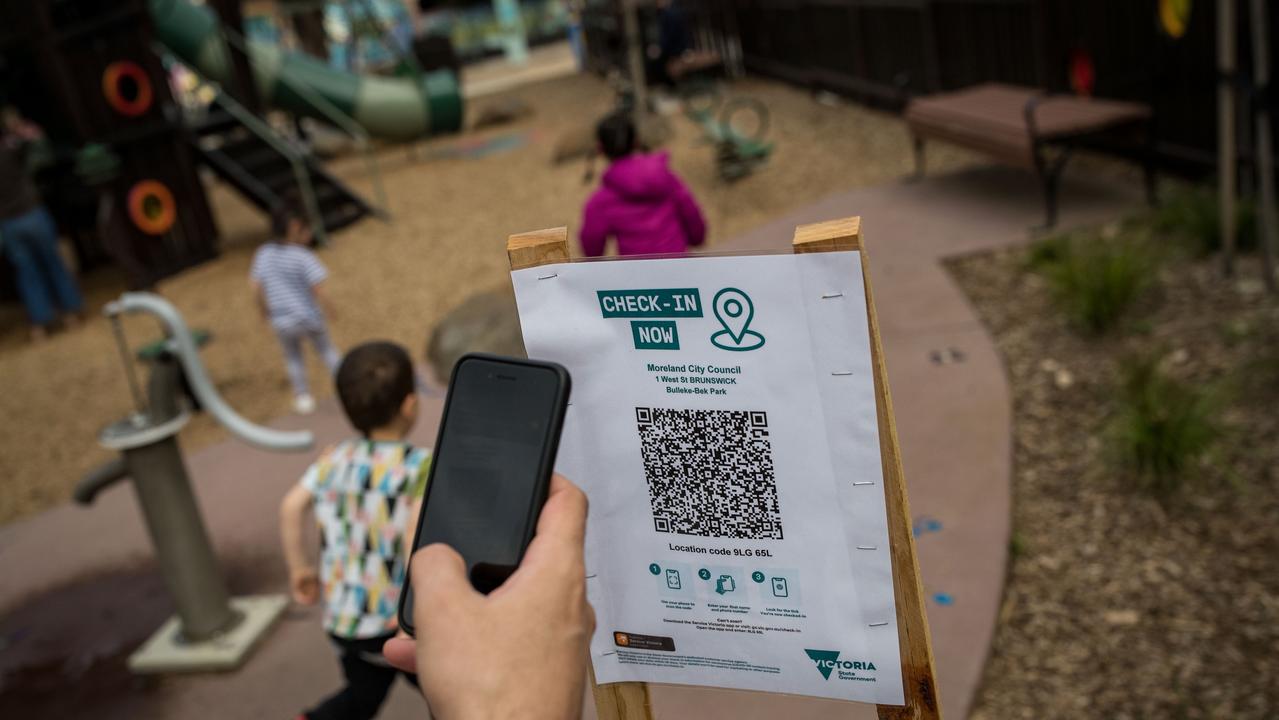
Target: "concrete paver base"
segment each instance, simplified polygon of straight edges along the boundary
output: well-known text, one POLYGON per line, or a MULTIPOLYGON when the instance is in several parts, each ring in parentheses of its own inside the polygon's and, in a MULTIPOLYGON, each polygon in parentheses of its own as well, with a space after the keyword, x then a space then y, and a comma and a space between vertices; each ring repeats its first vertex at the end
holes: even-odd
POLYGON ((229 632, 202 642, 187 642, 182 639, 180 619, 176 616, 170 618, 145 644, 129 657, 127 665, 131 671, 139 674, 160 673, 225 671, 237 669, 269 632, 289 604, 288 598, 281 594, 232 598, 230 605, 241 617, 237 625, 229 632))
MULTIPOLYGON (((1002 590, 1009 529, 1011 455, 1010 396, 999 357, 971 307, 939 265, 940 257, 1026 241, 1028 229, 1042 217, 1037 187, 1022 171, 982 169, 918 182, 861 189, 832 195, 716 249, 787 251, 794 225, 855 214, 862 215, 916 529, 944 708, 948 718, 965 718, 981 677, 1002 590)), ((321 631, 316 608, 292 608, 239 672, 167 678, 157 690, 93 708, 97 717, 191 718, 291 717, 339 687, 338 665, 321 631)), ((41 601, 42 594, 105 571, 150 563, 151 551, 131 490, 122 486, 106 490, 93 508, 64 507, 0 528, 0 599, 0 614, 41 601)), ((276 455, 229 441, 189 456, 190 476, 222 563, 247 577, 236 592, 279 592, 286 586, 277 528, 278 502, 312 458, 309 454, 276 455)), ((873 708, 797 697, 679 687, 656 687, 653 692, 655 715, 661 718, 733 717, 742 720, 873 717, 873 708)), ((1113 184, 1067 180, 1062 190, 1063 225, 1113 218, 1138 202, 1137 188, 1113 184)), ((322 446, 349 434, 337 406, 330 400, 309 418, 282 418, 275 427, 314 429, 322 446)), ((424 718, 424 702, 401 682, 383 712, 383 718, 424 718)), ((439 393, 426 397, 412 442, 432 445, 443 399, 439 393)), ((32 639, 7 640, 6 659, 19 657, 32 639)))

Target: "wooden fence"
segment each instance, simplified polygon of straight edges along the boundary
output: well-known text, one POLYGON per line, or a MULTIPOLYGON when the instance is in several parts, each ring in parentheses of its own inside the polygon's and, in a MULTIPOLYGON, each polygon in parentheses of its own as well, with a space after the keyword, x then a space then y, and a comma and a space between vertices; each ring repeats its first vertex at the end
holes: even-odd
MULTIPOLYGON (((1160 28, 1157 0, 733 0, 681 0, 697 37, 717 37, 720 43, 740 47, 742 66, 748 71, 815 89, 824 89, 895 110, 911 95, 950 90, 988 81, 1012 82, 1059 92, 1072 92, 1071 66, 1086 59, 1092 65, 1096 96, 1135 100, 1149 104, 1156 111, 1156 148, 1163 164, 1191 171, 1212 170, 1216 151, 1215 0, 1194 1, 1185 36, 1174 40, 1160 28)), ((1240 2, 1240 65, 1247 70, 1250 56, 1245 4, 1240 2)), ((1279 10, 1271 9, 1271 36, 1279 38, 1279 10)))

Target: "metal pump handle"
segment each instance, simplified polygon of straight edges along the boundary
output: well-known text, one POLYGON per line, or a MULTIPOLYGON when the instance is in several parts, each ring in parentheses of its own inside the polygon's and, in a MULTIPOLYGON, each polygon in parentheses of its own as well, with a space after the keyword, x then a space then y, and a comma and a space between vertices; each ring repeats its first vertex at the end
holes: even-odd
POLYGON ((310 431, 280 431, 258 425, 242 417, 225 402, 216 390, 206 371, 188 327, 178 310, 166 300, 152 293, 124 293, 118 300, 107 304, 103 313, 111 318, 126 313, 143 312, 156 316, 167 328, 175 353, 185 372, 190 388, 202 407, 237 437, 250 444, 268 450, 304 450, 313 447, 314 437, 310 431))

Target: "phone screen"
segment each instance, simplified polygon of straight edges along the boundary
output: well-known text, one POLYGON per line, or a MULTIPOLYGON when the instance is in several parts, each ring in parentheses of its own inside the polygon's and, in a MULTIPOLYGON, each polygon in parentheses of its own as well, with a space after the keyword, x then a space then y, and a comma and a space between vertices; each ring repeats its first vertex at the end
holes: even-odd
POLYGON ((457 365, 437 442, 416 548, 438 542, 453 546, 464 558, 473 584, 483 593, 499 587, 519 563, 544 499, 553 462, 567 389, 567 375, 553 367, 468 357, 457 365))

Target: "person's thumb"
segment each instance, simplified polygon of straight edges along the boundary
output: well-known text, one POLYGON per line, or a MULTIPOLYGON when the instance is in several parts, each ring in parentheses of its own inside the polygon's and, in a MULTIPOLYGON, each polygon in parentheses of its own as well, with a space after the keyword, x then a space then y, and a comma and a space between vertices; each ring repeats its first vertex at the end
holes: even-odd
MULTIPOLYGON (((465 562, 455 550, 443 544, 433 544, 416 551, 410 559, 410 581, 413 591, 413 623, 419 637, 430 632, 427 624, 433 620, 438 620, 445 611, 453 611, 470 602, 473 596, 478 597, 466 576, 465 562)), ((418 641, 402 633, 384 643, 383 655, 391 665, 405 672, 416 673, 418 641)))
POLYGON ((413 610, 415 627, 422 627, 432 614, 437 614, 441 608, 455 608, 483 597, 472 586, 467 574, 465 561, 457 551, 446 545, 437 543, 422 548, 413 555, 410 570, 414 596, 414 606, 413 610))
POLYGON ((414 639, 405 635, 400 635, 385 641, 383 648, 383 654, 388 663, 400 670, 414 675, 417 671, 416 644, 414 639))

